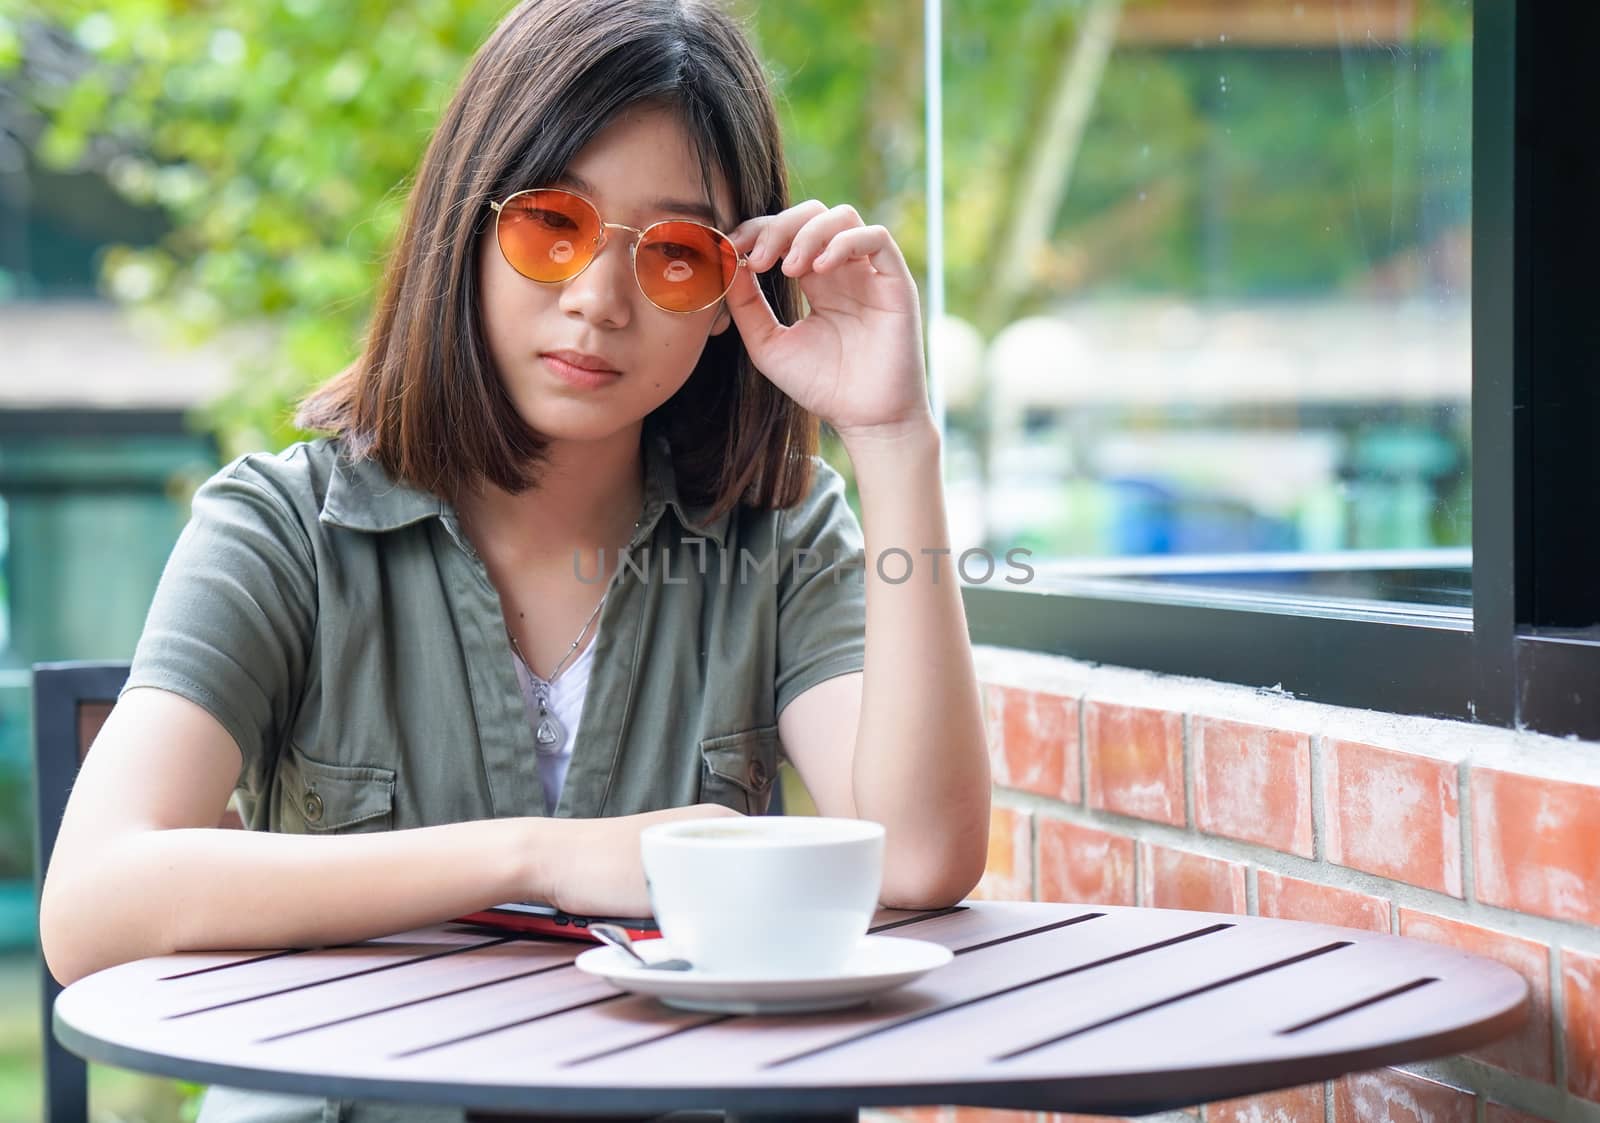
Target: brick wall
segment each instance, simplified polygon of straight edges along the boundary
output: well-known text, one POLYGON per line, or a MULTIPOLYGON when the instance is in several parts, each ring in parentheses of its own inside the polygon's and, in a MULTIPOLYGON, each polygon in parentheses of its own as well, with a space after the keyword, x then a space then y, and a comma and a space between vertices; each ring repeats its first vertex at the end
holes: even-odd
MULTIPOLYGON (((1215 1123, 1600 1123, 1600 745, 1474 725, 1323 706, 1237 686, 1155 675, 994 648, 978 648, 995 786, 988 871, 975 896, 1201 909, 1323 921, 1442 942, 1503 961, 1529 979, 1534 1003, 1531 1019, 1517 1034, 1467 1056, 1351 1075, 1336 1081, 1172 1114, 1175 1121, 1215 1123)), ((1055 1115, 949 1107, 863 1114, 881 1120, 1054 1123, 1055 1115)))

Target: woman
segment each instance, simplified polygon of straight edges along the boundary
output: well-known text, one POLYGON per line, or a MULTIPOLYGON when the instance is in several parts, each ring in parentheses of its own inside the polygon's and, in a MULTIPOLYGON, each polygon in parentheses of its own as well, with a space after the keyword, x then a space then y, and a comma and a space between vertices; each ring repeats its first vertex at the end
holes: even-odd
MULTIPOLYGON (((43 891, 40 934, 50 971, 64 983, 115 963, 176 950, 328 945, 411 929, 513 899, 544 899, 574 913, 647 914, 637 836, 652 821, 765 810, 781 754, 793 762, 823 815, 873 818, 886 826, 883 904, 935 908, 966 896, 985 866, 989 787, 979 696, 945 529, 937 433, 925 401, 916 288, 895 241, 847 206, 788 205, 776 117, 759 63, 735 23, 711 5, 671 1, 528 0, 509 14, 475 56, 426 153, 361 358, 302 405, 300 424, 330 435, 233 462, 202 487, 154 599, 126 687, 76 782, 43 891), (815 456, 818 417, 835 427, 856 471, 865 539, 833 470, 815 456), (236 787, 249 832, 213 829, 236 787)), ((202 1120, 460 1116, 212 1089, 202 1120)))

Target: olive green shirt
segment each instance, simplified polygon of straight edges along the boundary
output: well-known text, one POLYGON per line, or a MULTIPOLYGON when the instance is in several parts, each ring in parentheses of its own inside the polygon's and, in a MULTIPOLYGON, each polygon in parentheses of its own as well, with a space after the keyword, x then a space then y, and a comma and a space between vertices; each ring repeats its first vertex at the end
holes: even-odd
MULTIPOLYGON (((646 428, 644 517, 616 567, 599 619, 590 680, 559 804, 546 807, 527 713, 495 588, 450 505, 432 493, 394 482, 374 461, 351 462, 329 437, 237 459, 203 484, 161 578, 124 688, 157 687, 187 697, 211 712, 235 739, 244 760, 236 788, 245 824, 255 830, 325 834, 389 830, 510 816, 599 817, 714 801, 751 815, 766 810, 780 758, 776 718, 792 699, 825 679, 863 668, 865 627, 864 540, 837 471, 816 458, 814 487, 795 507, 769 512, 742 506, 715 519, 680 501, 667 440, 646 428)), ((461 1112, 341 1102, 216 1089, 209 1093, 201 1121, 458 1120, 461 1112)), ((578 576, 596 581, 598 557, 575 558, 578 576)))

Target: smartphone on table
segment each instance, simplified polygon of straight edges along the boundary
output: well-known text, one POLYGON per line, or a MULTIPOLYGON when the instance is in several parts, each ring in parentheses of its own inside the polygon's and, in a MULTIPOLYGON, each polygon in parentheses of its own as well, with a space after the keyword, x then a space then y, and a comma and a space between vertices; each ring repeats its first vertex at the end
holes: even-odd
POLYGON ((633 939, 654 939, 661 935, 654 917, 630 918, 584 915, 568 913, 542 902, 511 902, 455 918, 457 922, 475 924, 526 933, 600 943, 587 927, 592 923, 608 923, 623 928, 633 939))

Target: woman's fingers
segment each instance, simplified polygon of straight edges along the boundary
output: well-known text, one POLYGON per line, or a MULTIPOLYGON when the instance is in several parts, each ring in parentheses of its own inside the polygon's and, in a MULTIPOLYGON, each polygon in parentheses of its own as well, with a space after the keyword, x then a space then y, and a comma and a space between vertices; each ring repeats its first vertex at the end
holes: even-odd
POLYGON ((819 273, 828 272, 852 260, 866 258, 877 272, 910 277, 909 268, 898 245, 885 227, 874 225, 847 229, 833 236, 822 253, 811 262, 811 269, 819 273))
POLYGON ((909 268, 892 236, 883 226, 866 226, 854 207, 844 203, 829 209, 813 198, 775 215, 752 218, 729 235, 738 249, 747 255, 751 269, 760 274, 781 263, 784 274, 798 278, 813 272, 825 272, 853 260, 868 259, 877 272, 910 277, 909 268))
POLYGON ((861 227, 862 221, 855 209, 847 204, 838 206, 812 217, 803 224, 794 236, 783 260, 783 273, 799 278, 811 270, 814 262, 834 237, 847 230, 861 227))
POLYGON ((795 236, 808 221, 827 212, 828 208, 818 200, 811 199, 791 207, 775 215, 753 218, 742 224, 730 235, 736 247, 747 255, 753 268, 758 272, 766 272, 789 251, 795 236))

